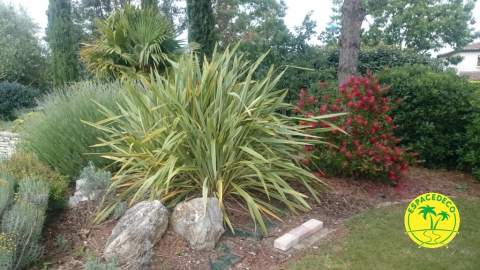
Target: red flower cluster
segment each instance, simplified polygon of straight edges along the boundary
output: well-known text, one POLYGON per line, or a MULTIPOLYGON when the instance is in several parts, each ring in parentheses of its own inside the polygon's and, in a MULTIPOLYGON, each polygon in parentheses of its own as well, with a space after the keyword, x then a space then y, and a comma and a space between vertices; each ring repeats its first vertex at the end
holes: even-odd
POLYGON ((307 118, 317 115, 342 112, 349 113, 343 117, 329 119, 330 123, 322 121, 317 122, 303 121, 299 124, 313 128, 320 127, 337 126, 347 133, 335 131, 328 140, 339 148, 333 148, 306 146, 305 150, 312 154, 307 156, 318 156, 320 165, 324 170, 356 176, 384 177, 396 183, 408 169, 409 154, 403 149, 398 146, 400 140, 393 135, 395 126, 392 118, 389 114, 393 106, 393 102, 385 95, 387 88, 381 87, 377 79, 370 74, 363 77, 352 77, 338 88, 337 97, 323 96, 320 103, 318 99, 310 95, 306 89, 301 89, 298 102, 295 110, 307 118))

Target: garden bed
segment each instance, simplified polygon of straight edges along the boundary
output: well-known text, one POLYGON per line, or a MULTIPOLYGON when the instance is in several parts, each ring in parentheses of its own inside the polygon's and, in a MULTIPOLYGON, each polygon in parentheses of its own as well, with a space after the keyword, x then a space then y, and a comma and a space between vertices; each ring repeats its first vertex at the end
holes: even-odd
MULTIPOLYGON (((321 194, 319 204, 312 202, 312 211, 298 215, 285 215, 283 224, 277 221, 270 221, 270 231, 268 236, 261 239, 259 234, 255 232, 248 218, 244 218, 242 213, 235 214, 234 219, 239 225, 240 229, 235 236, 228 232, 222 237, 215 250, 211 251, 195 251, 190 249, 185 241, 175 235, 170 228, 156 247, 156 256, 154 260, 155 269, 230 269, 277 269, 285 267, 290 263, 298 260, 319 246, 314 245, 311 249, 286 253, 273 249, 273 240, 288 230, 311 218, 322 220, 327 228, 337 229, 335 237, 342 234, 344 221, 348 218, 366 210, 413 198, 424 192, 437 192, 456 197, 480 197, 480 183, 469 176, 459 172, 452 172, 419 168, 412 168, 400 186, 395 187, 370 181, 352 181, 351 179, 331 178, 324 180, 330 185, 331 189, 321 194)), ((92 206, 82 205, 79 209, 66 211, 52 221, 46 230, 47 252, 43 262, 54 269, 81 269, 86 256, 91 255, 100 256, 114 223, 110 222, 97 226, 90 226, 91 218, 95 211, 92 206)), ((403 224, 403 216, 399 218, 399 224, 403 224)))

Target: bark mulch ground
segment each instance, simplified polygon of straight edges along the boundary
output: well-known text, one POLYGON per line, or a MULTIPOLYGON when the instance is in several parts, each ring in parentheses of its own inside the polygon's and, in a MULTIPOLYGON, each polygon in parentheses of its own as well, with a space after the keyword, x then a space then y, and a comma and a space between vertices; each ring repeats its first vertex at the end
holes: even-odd
MULTIPOLYGON (((191 250, 186 242, 179 237, 169 228, 156 247, 156 256, 154 260, 155 269, 211 269, 215 270, 226 269, 249 269, 256 270, 280 269, 289 261, 302 256, 305 251, 301 251, 286 253, 273 249, 273 242, 275 238, 292 228, 311 218, 322 220, 327 228, 337 228, 336 234, 342 233, 342 221, 364 210, 383 205, 413 198, 425 192, 439 192, 450 196, 475 197, 480 197, 480 183, 468 175, 458 172, 412 168, 401 184, 395 187, 390 185, 373 181, 366 181, 341 178, 328 178, 324 180, 331 188, 320 195, 320 202, 311 201, 312 211, 295 215, 289 214, 283 217, 283 222, 276 221, 270 221, 269 235, 263 237, 252 225, 248 216, 243 213, 236 213, 232 216, 239 228, 235 234, 228 232, 222 237, 215 250, 211 251, 197 251, 191 250)), ((44 257, 44 263, 51 269, 83 269, 83 264, 86 256, 91 255, 100 257, 106 241, 114 225, 114 221, 93 227, 90 222, 95 212, 95 207, 84 205, 79 208, 65 211, 50 222, 46 231, 46 253, 44 257)))

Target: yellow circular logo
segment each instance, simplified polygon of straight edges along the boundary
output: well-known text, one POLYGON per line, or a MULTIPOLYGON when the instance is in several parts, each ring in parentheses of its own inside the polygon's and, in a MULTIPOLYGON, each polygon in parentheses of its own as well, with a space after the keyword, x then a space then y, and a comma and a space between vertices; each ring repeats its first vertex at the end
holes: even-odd
POLYGON ((460 217, 458 209, 452 200, 443 194, 435 193, 425 193, 412 200, 406 209, 404 221, 406 232, 411 239, 421 247, 432 248, 436 248, 441 247, 449 243, 456 235, 459 231, 460 223, 460 217))

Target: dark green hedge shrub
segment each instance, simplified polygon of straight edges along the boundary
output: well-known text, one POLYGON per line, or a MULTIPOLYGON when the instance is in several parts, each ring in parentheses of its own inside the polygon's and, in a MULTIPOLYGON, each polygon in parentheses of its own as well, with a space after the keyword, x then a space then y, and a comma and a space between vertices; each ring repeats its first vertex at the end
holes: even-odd
POLYGON ((467 128, 467 133, 466 142, 462 150, 461 155, 461 167, 466 170, 472 173, 476 179, 480 180, 480 115, 477 114, 475 118, 471 124, 467 128))
MULTIPOLYGON (((260 71, 266 73, 271 64, 280 67, 288 65, 307 68, 312 70, 299 69, 297 68, 289 68, 279 83, 279 87, 289 89, 289 93, 286 98, 287 101, 292 101, 296 99, 298 95, 298 89, 302 86, 306 86, 313 94, 319 90, 319 81, 326 81, 336 85, 339 51, 337 47, 330 47, 309 47, 303 50, 293 53, 289 52, 281 56, 269 55, 266 60, 267 65, 260 67, 260 71)), ((441 70, 445 63, 438 59, 406 49, 402 49, 392 46, 381 45, 373 47, 362 47, 359 53, 359 63, 358 67, 360 74, 366 74, 368 70, 375 73, 381 71, 386 68, 390 68, 408 65, 418 64, 430 66, 435 70, 441 70)), ((258 55, 250 60, 256 60, 258 55)))
POLYGON ((472 103, 475 86, 464 78, 459 77, 452 71, 436 71, 430 67, 419 65, 414 65, 388 69, 379 75, 381 83, 392 86, 389 94, 392 99, 402 99, 401 103, 393 112, 397 126, 396 135, 402 139, 402 144, 409 147, 419 154, 419 158, 426 167, 435 167, 454 168, 458 166, 460 158, 460 153, 467 138, 467 132, 466 128, 472 121, 475 113, 475 109, 472 103))
POLYGON ((39 96, 40 92, 37 90, 20 84, 15 82, 10 82, 2 81, 0 84, 0 118, 6 120, 13 120, 15 117, 15 111, 20 109, 27 108, 31 108, 37 105, 35 99, 39 96))

